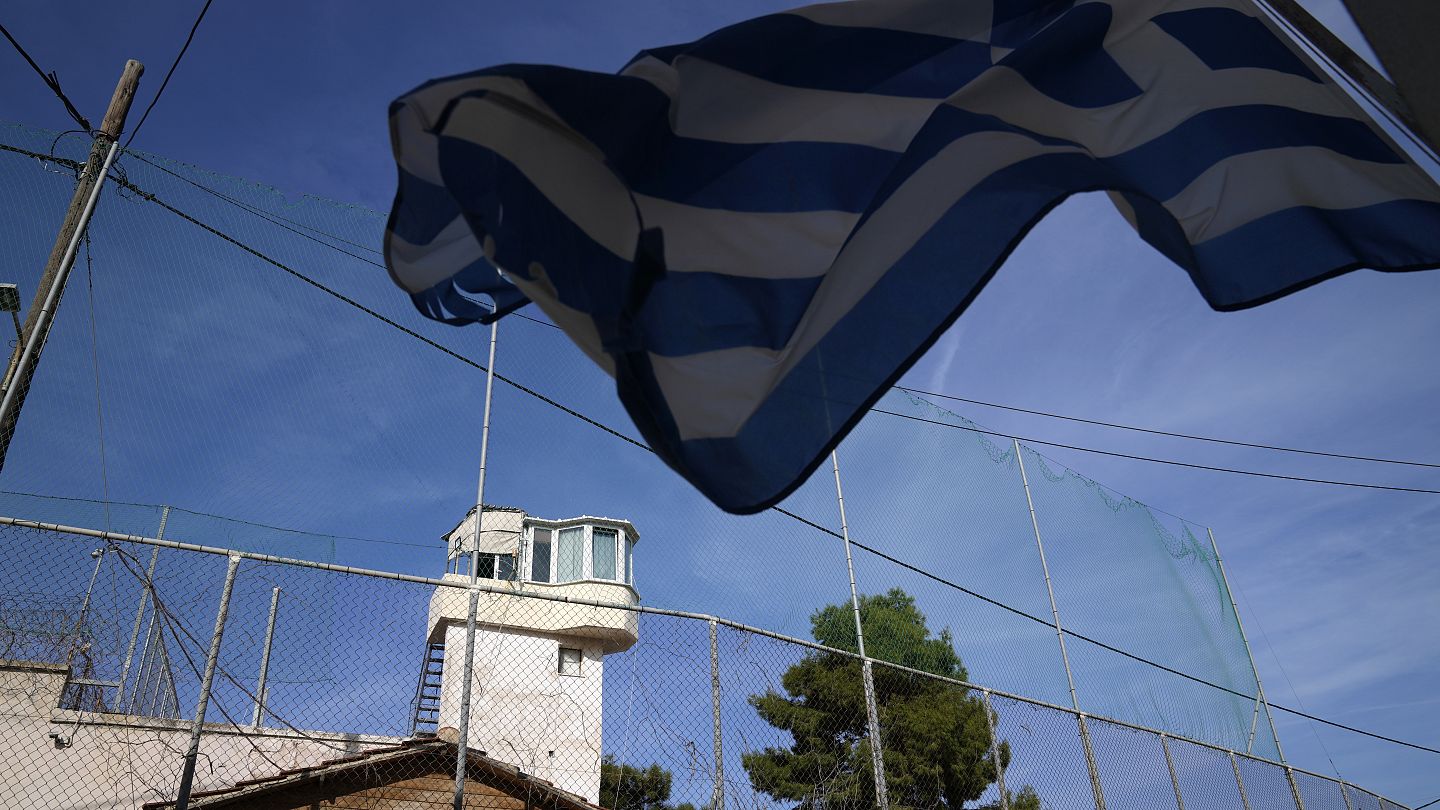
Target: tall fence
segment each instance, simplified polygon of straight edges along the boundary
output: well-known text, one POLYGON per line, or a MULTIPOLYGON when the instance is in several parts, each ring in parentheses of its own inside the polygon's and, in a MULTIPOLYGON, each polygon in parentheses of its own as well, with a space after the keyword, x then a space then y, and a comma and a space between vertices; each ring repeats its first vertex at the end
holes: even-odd
MULTIPOLYGON (((78 613, 70 605, 40 622, 4 622, 6 649, 29 657, 0 663, 0 735, 13 749, 0 766, 0 806, 127 807, 175 801, 190 740, 198 740, 194 802, 243 782, 254 788, 280 772, 301 775, 325 762, 385 754, 397 769, 349 806, 380 806, 421 784, 436 792, 445 782, 431 743, 401 745, 416 732, 426 670, 438 658, 446 670, 466 663, 433 651, 445 601, 466 598, 464 580, 417 577, 210 547, 199 537, 153 539, 0 517, 0 582, 5 592, 68 593, 88 581, 78 613), (163 668, 178 712, 138 709, 120 694, 136 680, 125 671, 143 659, 130 643, 142 621, 159 627, 147 666, 163 668), (80 680, 93 689, 86 700, 65 702, 64 695, 80 680), (194 716, 208 702, 203 726, 194 716)), ((641 806, 641 793, 668 806, 855 808, 873 806, 858 654, 706 615, 529 592, 523 583, 482 579, 478 590, 485 629, 473 659, 476 694, 471 741, 493 767, 514 767, 535 790, 557 785, 610 806, 641 806), (567 660, 565 634, 535 630, 546 615, 568 628, 629 627, 630 637, 567 660)), ((882 660, 873 660, 891 807, 1093 808, 1401 808, 1399 804, 1355 786, 1255 756, 882 660)), ((445 738, 449 696, 436 695, 439 714, 429 726, 445 738)))

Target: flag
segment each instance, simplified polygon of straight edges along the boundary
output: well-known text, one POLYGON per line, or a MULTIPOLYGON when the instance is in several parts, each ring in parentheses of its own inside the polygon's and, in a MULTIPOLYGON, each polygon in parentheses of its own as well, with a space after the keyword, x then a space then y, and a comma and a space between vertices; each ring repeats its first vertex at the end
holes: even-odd
POLYGON ((1352 269, 1416 270, 1440 264, 1440 192, 1359 108, 1247 0, 852 0, 744 21, 688 44, 644 51, 615 76, 549 66, 507 65, 429 82, 394 102, 389 113, 400 182, 385 241, 391 275, 428 317, 458 323, 498 316, 532 300, 616 381, 618 393, 645 439, 663 459, 723 509, 744 514, 772 506, 800 484, 878 398, 962 312, 1029 228, 1069 194, 1104 189, 1139 236, 1187 271, 1210 306, 1227 311, 1257 305, 1352 269))

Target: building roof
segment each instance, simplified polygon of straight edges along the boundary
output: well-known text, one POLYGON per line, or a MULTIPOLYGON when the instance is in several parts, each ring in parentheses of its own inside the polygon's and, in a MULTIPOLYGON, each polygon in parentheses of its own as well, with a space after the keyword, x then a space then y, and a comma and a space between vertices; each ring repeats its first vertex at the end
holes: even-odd
MULTIPOLYGON (((430 783, 429 791, 449 805, 449 792, 430 775, 453 781, 458 745, 438 738, 417 738, 395 745, 370 749, 353 755, 322 762, 314 766, 280 771, 272 776, 242 781, 231 787, 192 793, 189 806, 197 810, 308 807, 326 797, 357 795, 394 785, 408 795, 415 793, 412 783, 419 781, 430 783)), ((486 752, 469 749, 467 759, 467 780, 512 798, 525 800, 524 806, 541 810, 604 810, 580 797, 557 787, 550 782, 522 772, 519 768, 489 757, 486 752)), ((175 807, 174 800, 145 803, 142 810, 168 810, 175 807)), ((416 799, 414 807, 432 807, 425 799, 416 799)), ((395 808, 409 806, 405 801, 393 802, 395 808)), ((477 794, 482 806, 492 806, 477 794)))

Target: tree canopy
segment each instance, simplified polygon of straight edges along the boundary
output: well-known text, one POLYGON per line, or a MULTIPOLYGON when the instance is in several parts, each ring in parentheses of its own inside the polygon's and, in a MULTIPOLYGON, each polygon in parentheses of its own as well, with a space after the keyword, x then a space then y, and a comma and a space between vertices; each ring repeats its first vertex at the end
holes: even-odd
POLYGON ((670 797, 672 782, 672 774, 656 763, 644 768, 617 762, 614 756, 606 754, 602 759, 599 805, 610 810, 695 810, 694 806, 687 803, 672 807, 667 803, 670 797))
MULTIPOLYGON (((755 789, 785 802, 796 802, 798 810, 844 810, 874 807, 875 794, 860 662, 851 656, 816 651, 789 668, 781 678, 784 694, 771 690, 749 698, 763 720, 791 734, 793 742, 788 748, 771 747, 745 754, 741 759, 755 789)), ((979 799, 997 775, 984 701, 956 684, 880 666, 874 672, 886 782, 892 809, 958 810, 979 799)), ((884 594, 860 597, 860 610, 870 657, 951 679, 964 680, 968 676, 947 629, 933 636, 912 597, 898 588, 884 594)), ((847 603, 823 607, 811 616, 813 638, 822 645, 852 652, 858 650, 852 608, 847 603)), ((1028 787, 1008 796, 1012 810, 1039 810, 1039 797, 1028 787)), ((1001 768, 1009 766, 1009 743, 999 744, 1001 768)))

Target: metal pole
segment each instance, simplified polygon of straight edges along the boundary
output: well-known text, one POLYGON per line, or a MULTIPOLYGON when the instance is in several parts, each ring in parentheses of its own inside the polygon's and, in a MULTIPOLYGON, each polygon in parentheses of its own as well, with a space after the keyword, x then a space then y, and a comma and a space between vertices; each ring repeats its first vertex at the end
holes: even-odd
POLYGON ((67 669, 67 679, 72 673, 68 671, 73 667, 75 655, 78 649, 81 634, 85 626, 90 602, 92 597, 93 589, 103 562, 106 548, 96 549, 91 554, 96 563, 84 595, 74 631, 76 638, 75 643, 71 644, 67 653, 66 665, 67 669))
POLYGON ((126 64, 94 141, 89 158, 80 178, 40 280, 26 320, 25 340, 17 344, 6 371, 4 396, 0 403, 0 468, 2 468, 41 352, 45 344, 80 243, 92 215, 108 172, 119 150, 118 140, 144 68, 141 63, 130 59, 126 64))
POLYGON ((1177 774, 1168 741, 1168 735, 1162 732, 1159 736, 1165 757, 1177 804, 1178 810, 1185 810, 1183 798, 1178 780, 1177 774))
MULTIPOLYGON (((126 690, 128 676, 133 662, 133 658, 152 585, 154 573, 158 559, 159 546, 152 548, 152 556, 148 565, 145 579, 141 584, 141 593, 138 601, 137 610, 121 673, 116 703, 117 708, 123 705, 123 701, 126 690)), ((169 514, 169 506, 163 506, 156 538, 163 538, 169 514)))
POLYGON ((712 619, 708 621, 710 646, 713 740, 713 747, 715 762, 715 782, 710 810, 724 810, 724 777, 721 714, 721 704, 717 622, 712 619))
POLYGON ((184 765, 176 803, 176 810, 187 810, 196 766, 205 716, 208 706, 213 679, 217 664, 235 578, 241 557, 232 554, 229 559, 212 638, 200 687, 200 692, 191 729, 189 746, 184 761, 184 765))
POLYGON ((883 810, 889 809, 887 782, 884 769, 882 744, 871 662, 866 653, 857 588, 840 476, 837 454, 832 450, 832 462, 841 522, 841 533, 844 546, 857 639, 858 652, 861 657, 862 681, 865 699, 877 806, 883 810))
POLYGON ((1251 807, 1238 764, 1238 760, 1233 750, 1229 756, 1244 810, 1251 810, 1251 807))
POLYGON ((1250 644, 1249 644, 1232 590, 1228 583, 1228 579, 1212 529, 1207 527, 1207 534, 1211 544, 1217 568, 1235 617, 1238 629, 1256 680, 1257 698, 1255 713, 1252 717, 1252 728, 1247 746, 1246 753, 1251 753, 1253 745, 1256 724, 1260 705, 1264 704, 1265 712, 1276 747, 1279 760, 1283 764, 1287 764, 1268 702, 1265 698, 1263 688, 1250 644))
POLYGON ((1005 767, 1000 758, 1000 741, 997 734, 990 694, 989 690, 982 690, 982 701, 988 729, 991 739, 991 754, 996 774, 996 782, 999 798, 999 810, 1009 810, 1009 800, 1004 780, 1004 773, 1005 767))
POLYGON ((1103 792, 1084 713, 1080 709, 1057 603, 1044 551, 1042 538, 1020 446, 1017 440, 1012 440, 1030 515, 1038 552, 1051 609, 1072 705, 1077 715, 1078 726, 1087 762, 1096 810, 1105 810, 1103 792))
POLYGON ((1286 764, 1285 770, 1292 797, 1297 810, 1305 810, 1304 804, 1292 769, 1286 764))
POLYGON ((281 590, 278 586, 272 589, 272 598, 263 648, 255 697, 255 706, 252 726, 256 729, 260 728, 263 713, 267 698, 267 681, 270 658, 281 590))
POLYGON ((464 810, 464 785, 468 762, 468 738, 473 676, 473 660, 479 592, 476 588, 477 583, 479 547, 484 506, 484 494, 498 326, 498 321, 492 321, 490 334, 482 428, 482 437, 475 512, 474 533, 470 558, 469 594, 460 714, 458 728, 453 810, 464 810))

